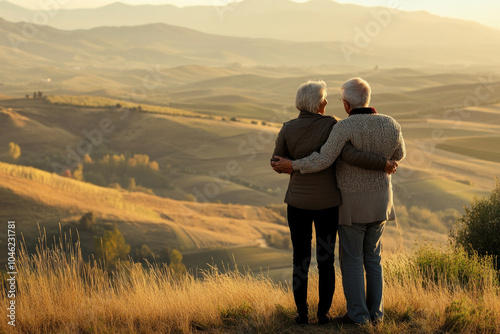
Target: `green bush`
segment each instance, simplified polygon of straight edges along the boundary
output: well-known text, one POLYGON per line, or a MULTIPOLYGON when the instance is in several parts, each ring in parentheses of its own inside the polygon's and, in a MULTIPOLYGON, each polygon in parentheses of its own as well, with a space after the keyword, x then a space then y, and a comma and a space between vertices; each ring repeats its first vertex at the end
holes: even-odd
POLYGON ((414 258, 414 262, 421 273, 426 279, 438 283, 444 283, 450 286, 456 285, 465 286, 472 284, 479 286, 484 286, 492 284, 498 284, 498 280, 494 266, 494 259, 491 257, 484 257, 480 256, 476 253, 469 254, 463 247, 459 246, 437 247, 430 244, 423 244, 417 251, 414 258))
POLYGON ((115 269, 117 265, 119 260, 126 260, 130 252, 130 246, 125 241, 124 237, 116 226, 114 226, 113 230, 109 230, 105 231, 102 237, 95 237, 95 244, 97 257, 104 260, 108 269, 115 269))
POLYGON ((174 249, 170 252, 169 256, 169 260, 170 260, 169 265, 170 269, 175 273, 181 275, 187 272, 186 266, 182 263, 183 257, 181 253, 176 249, 174 249))
POLYGON ((457 222, 454 230, 450 231, 450 238, 454 243, 463 247, 471 254, 476 252, 480 255, 491 255, 497 257, 496 264, 499 269, 500 249, 500 183, 498 179, 496 181, 496 187, 492 192, 489 197, 483 198, 475 199, 470 203, 470 207, 465 207, 465 213, 457 222))

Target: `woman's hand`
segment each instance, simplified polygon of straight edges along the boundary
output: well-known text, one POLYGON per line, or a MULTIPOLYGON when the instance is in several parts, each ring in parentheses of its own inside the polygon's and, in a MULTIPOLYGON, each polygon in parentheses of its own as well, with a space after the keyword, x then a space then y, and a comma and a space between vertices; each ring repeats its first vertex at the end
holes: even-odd
POLYGON ((277 161, 273 161, 271 164, 274 170, 279 173, 286 173, 291 175, 293 171, 292 162, 292 160, 282 157, 278 156, 274 156, 274 158, 278 160, 277 161))
POLYGON ((393 160, 387 160, 385 168, 386 173, 389 175, 395 173, 397 170, 398 165, 397 161, 393 160))

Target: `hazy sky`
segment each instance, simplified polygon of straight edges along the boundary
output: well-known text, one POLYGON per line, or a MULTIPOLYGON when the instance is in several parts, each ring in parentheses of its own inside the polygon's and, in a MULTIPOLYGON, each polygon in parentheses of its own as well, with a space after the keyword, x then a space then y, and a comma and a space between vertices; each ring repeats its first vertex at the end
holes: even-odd
MULTIPOLYGON (((354 3, 369 6, 385 6, 398 7, 403 10, 425 10, 441 16, 458 18, 472 20, 495 27, 500 29, 500 21, 498 17, 500 13, 500 0, 337 0, 337 2, 346 3, 354 3)), ((131 4, 174 4, 178 6, 199 5, 213 5, 222 6, 238 0, 56 0, 67 8, 97 7, 118 1, 131 4)), ((9 0, 14 3, 34 9, 39 9, 39 4, 42 0, 9 0)), ((308 0, 293 0, 297 2, 305 2, 308 0)))

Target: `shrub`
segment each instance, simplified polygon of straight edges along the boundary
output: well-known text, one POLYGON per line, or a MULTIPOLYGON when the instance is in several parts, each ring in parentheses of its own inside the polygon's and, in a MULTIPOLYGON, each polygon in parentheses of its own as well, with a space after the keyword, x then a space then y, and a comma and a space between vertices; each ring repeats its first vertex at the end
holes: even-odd
POLYGON ((476 252, 480 255, 491 255, 497 257, 496 264, 499 269, 500 243, 500 182, 497 178, 496 183, 496 187, 492 192, 489 197, 483 198, 475 199, 470 203, 470 207, 466 207, 464 215, 458 219, 454 230, 450 231, 450 238, 454 243, 463 247, 470 253, 476 252))
POLYGON ((292 244, 291 239, 288 233, 282 233, 277 231, 269 234, 264 235, 264 237, 266 241, 271 247, 288 250, 288 249, 292 249, 292 244))
POLYGON ((172 271, 177 274, 182 274, 186 273, 186 267, 182 262, 182 258, 183 260, 182 254, 176 249, 174 249, 170 252, 169 257, 170 261, 169 266, 172 271))
POLYGON ((81 217, 79 221, 80 228, 83 230, 92 230, 93 227, 95 223, 95 220, 92 212, 88 212, 81 217))
POLYGON ((9 157, 10 157, 12 161, 16 161, 19 157, 21 154, 21 150, 19 146, 13 142, 10 142, 9 145, 9 157))
POLYGON ((135 252, 136 257, 139 262, 147 261, 151 263, 152 262, 154 258, 154 254, 150 248, 147 244, 143 244, 138 248, 136 248, 135 252))
POLYGON ((96 252, 99 258, 104 259, 106 264, 109 269, 114 269, 117 265, 119 260, 125 260, 129 254, 130 250, 130 245, 127 244, 123 236, 117 227, 115 226, 113 230, 109 230, 104 232, 102 238, 95 237, 96 245, 96 252))
POLYGON ((197 202, 197 199, 195 195, 191 194, 185 194, 183 200, 186 201, 193 202, 197 202))
POLYGON ((465 286, 472 284, 479 286, 491 285, 491 283, 498 284, 498 280, 494 266, 492 257, 482 257, 475 253, 469 254, 464 248, 459 246, 455 247, 450 246, 439 248, 430 244, 423 244, 417 251, 414 258, 415 263, 421 274, 427 280, 433 281, 436 283, 443 283, 450 286, 456 285, 465 286))

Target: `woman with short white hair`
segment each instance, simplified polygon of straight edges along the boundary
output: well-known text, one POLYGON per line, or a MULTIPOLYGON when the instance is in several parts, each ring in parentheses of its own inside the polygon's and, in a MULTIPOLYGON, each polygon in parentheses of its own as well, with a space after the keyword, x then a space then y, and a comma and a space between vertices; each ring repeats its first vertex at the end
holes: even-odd
MULTIPOLYGON (((344 291, 347 303, 347 314, 336 318, 337 322, 362 324, 371 321, 377 323, 383 321, 383 277, 381 263, 381 246, 380 241, 386 221, 395 220, 391 176, 381 171, 363 169, 349 164, 342 160, 338 160, 336 174, 342 200, 339 210, 339 251, 344 291), (365 270, 366 272, 366 291, 365 288, 365 270)), ((278 157, 280 161, 274 164, 275 170, 286 171, 300 171, 301 175, 316 175, 311 173, 321 172, 326 168, 330 168, 341 152, 346 143, 351 142, 355 148, 379 154, 386 159, 399 161, 405 157, 405 147, 400 125, 390 116, 378 114, 374 108, 369 108, 371 89, 368 83, 360 78, 352 78, 344 83, 341 88, 341 101, 349 117, 337 123, 333 128, 328 139, 318 152, 314 152, 307 157, 292 161, 278 157)))
MULTIPOLYGON (((308 311, 307 296, 308 274, 311 258, 312 225, 314 220, 317 242, 316 247, 319 277, 319 287, 318 322, 324 324, 330 321, 328 314, 335 288, 334 251, 338 224, 338 209, 341 199, 337 184, 335 173, 335 167, 331 164, 318 173, 310 174, 291 173, 285 200, 287 204, 287 217, 290 230, 293 249, 293 291, 298 314, 296 321, 300 324, 308 324, 308 311)), ((297 118, 284 123, 278 135, 273 156, 286 156, 292 159, 300 159, 318 151, 325 142, 338 120, 333 117, 324 115, 327 104, 327 87, 325 81, 308 81, 300 86, 296 95, 296 107, 300 112, 297 118)), ((347 162, 359 167, 383 171, 387 166, 387 160, 375 154, 356 151, 351 145, 347 145, 342 157, 347 162)))

